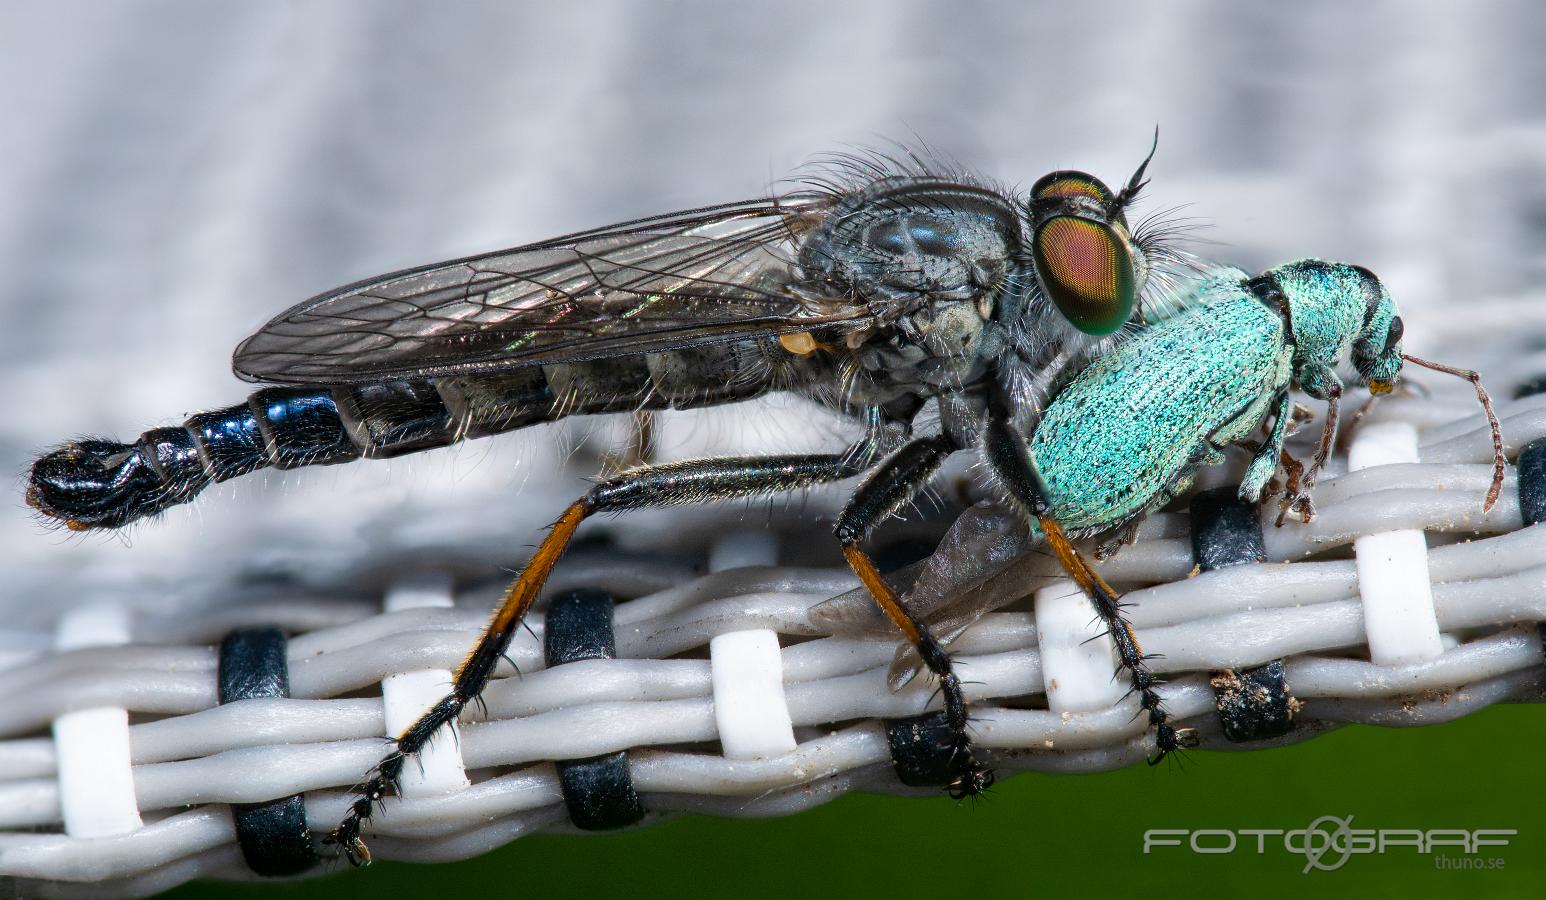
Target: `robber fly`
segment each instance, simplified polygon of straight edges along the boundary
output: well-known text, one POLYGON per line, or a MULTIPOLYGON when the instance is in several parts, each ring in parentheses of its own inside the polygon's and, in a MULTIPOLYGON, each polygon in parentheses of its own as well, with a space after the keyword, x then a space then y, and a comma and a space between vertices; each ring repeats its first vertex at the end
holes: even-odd
POLYGON ((1119 192, 1082 171, 1053 171, 1021 195, 920 157, 848 156, 783 195, 646 218, 500 252, 431 265, 358 282, 311 299, 276 317, 236 349, 233 369, 246 380, 271 383, 240 405, 194 416, 180 426, 147 431, 132 445, 97 439, 71 442, 36 461, 26 497, 32 506, 74 530, 116 528, 190 500, 207 486, 256 470, 389 457, 574 415, 718 405, 775 391, 794 392, 866 424, 865 437, 838 453, 709 459, 642 466, 601 481, 562 513, 457 671, 453 690, 396 740, 395 749, 370 776, 332 839, 356 865, 370 860, 361 830, 410 757, 476 698, 580 523, 594 514, 792 491, 868 473, 837 521, 836 534, 846 560, 940 682, 958 796, 983 791, 993 776, 968 742, 966 705, 948 656, 926 627, 911 615, 859 545, 874 526, 912 501, 952 452, 977 448, 990 418, 1032 412, 1040 373, 1095 355, 1163 305, 1178 254, 1168 249, 1165 228, 1129 228, 1126 212, 1142 188, 1153 150, 1119 192), (913 420, 931 399, 938 407, 938 430, 915 436, 913 420))

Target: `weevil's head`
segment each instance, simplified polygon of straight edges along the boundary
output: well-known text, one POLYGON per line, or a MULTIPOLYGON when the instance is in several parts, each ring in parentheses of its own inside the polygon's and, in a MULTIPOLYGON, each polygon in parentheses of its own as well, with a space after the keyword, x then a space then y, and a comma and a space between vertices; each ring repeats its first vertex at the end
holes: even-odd
POLYGON ((1364 322, 1353 343, 1351 357, 1362 382, 1367 385, 1372 394, 1387 394, 1394 389, 1402 367, 1402 341, 1404 326, 1394 301, 1381 281, 1369 270, 1360 266, 1349 266, 1359 277, 1364 299, 1364 322))
POLYGON ((1334 366, 1349 353, 1362 382, 1376 395, 1392 391, 1402 368, 1401 343, 1403 325, 1394 301, 1380 279, 1363 266, 1307 258, 1275 267, 1251 282, 1259 296, 1270 295, 1273 290, 1279 291, 1289 310, 1297 364, 1313 363, 1334 366))
POLYGON ((1063 319, 1084 335, 1100 339, 1119 330, 1132 316, 1149 274, 1150 262, 1142 244, 1133 237, 1125 212, 1146 183, 1142 177, 1153 154, 1152 150, 1120 193, 1112 191, 1096 177, 1080 171, 1062 170, 1045 175, 1033 185, 1026 205, 1031 234, 1031 253, 1040 289, 1063 319))

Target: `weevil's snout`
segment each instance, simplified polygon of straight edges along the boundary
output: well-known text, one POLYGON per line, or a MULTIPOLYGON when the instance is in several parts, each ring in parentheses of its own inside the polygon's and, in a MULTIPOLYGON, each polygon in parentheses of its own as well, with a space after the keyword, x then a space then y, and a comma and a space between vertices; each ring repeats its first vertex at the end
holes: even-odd
POLYGON ((1351 267, 1360 280, 1365 300, 1365 322, 1353 344, 1352 361, 1360 375, 1360 379, 1374 395, 1388 394, 1395 389, 1402 367, 1402 341, 1404 325, 1388 292, 1378 278, 1362 267, 1351 267))
POLYGON ((1354 345, 1354 364, 1372 394, 1380 395, 1392 392, 1398 380, 1403 363, 1401 338, 1404 328, 1402 319, 1397 315, 1390 319, 1383 339, 1371 337, 1354 345), (1367 349, 1377 345, 1382 348, 1377 352, 1371 354, 1367 349), (1367 348, 1360 354, 1360 347, 1367 348))
POLYGON ((1131 239, 1124 213, 1125 200, 1092 175, 1075 171, 1057 171, 1043 177, 1032 187, 1029 203, 1032 232, 1032 256, 1038 278, 1048 298, 1068 322, 1083 333, 1103 337, 1117 331, 1130 318, 1147 273, 1141 253, 1131 239))

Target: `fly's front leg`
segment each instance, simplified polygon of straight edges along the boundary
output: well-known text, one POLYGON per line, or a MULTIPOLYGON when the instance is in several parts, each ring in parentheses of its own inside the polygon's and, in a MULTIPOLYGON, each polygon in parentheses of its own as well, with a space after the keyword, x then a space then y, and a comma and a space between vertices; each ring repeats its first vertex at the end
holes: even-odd
POLYGON ((1191 738, 1190 732, 1179 731, 1172 725, 1155 688, 1161 683, 1148 669, 1145 656, 1134 631, 1124 618, 1119 595, 1083 558, 1051 515, 1026 445, 1001 411, 990 416, 982 440, 983 460, 1000 484, 1024 513, 1036 519, 1053 553, 1068 574, 1090 599, 1094 609, 1115 644, 1119 658, 1119 672, 1126 670, 1132 693, 1137 695, 1150 725, 1156 729, 1157 754, 1148 760, 1152 766, 1191 738))
POLYGON ((361 835, 364 825, 384 797, 396 790, 406 759, 420 751, 440 728, 454 722, 465 706, 480 694, 560 556, 585 518, 600 513, 755 496, 796 490, 853 476, 869 467, 873 454, 863 441, 843 454, 709 459, 642 467, 598 483, 564 512, 507 593, 479 639, 455 673, 452 690, 396 739, 394 751, 381 761, 328 841, 339 845, 352 865, 365 865, 371 859, 361 835))
POLYGON ((835 532, 848 562, 886 615, 916 649, 924 663, 939 679, 946 721, 952 733, 952 758, 955 774, 950 786, 951 794, 959 798, 980 793, 993 783, 993 774, 975 757, 967 730, 968 716, 961 684, 947 652, 926 626, 911 614, 859 544, 877 524, 913 500, 937 472, 946 458, 960 447, 944 434, 910 441, 886 459, 856 491, 839 518, 835 532))
POLYGON ((1312 397, 1326 401, 1327 408, 1324 426, 1315 452, 1300 481, 1299 490, 1286 499, 1288 510, 1300 516, 1302 522, 1307 523, 1313 520, 1315 513, 1312 498, 1313 488, 1334 447, 1339 420, 1339 406, 1344 384, 1331 368, 1324 366, 1317 366, 1300 373, 1297 379, 1302 389, 1312 397))

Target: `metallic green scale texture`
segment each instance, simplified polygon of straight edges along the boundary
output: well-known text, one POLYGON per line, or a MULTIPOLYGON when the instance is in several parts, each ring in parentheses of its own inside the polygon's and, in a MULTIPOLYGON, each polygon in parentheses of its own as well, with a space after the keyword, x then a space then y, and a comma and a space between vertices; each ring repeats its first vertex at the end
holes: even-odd
POLYGON ((1281 265, 1254 279, 1236 268, 1218 268, 1203 278, 1194 306, 1146 331, 1090 365, 1055 397, 1031 440, 1030 455, 1053 518, 1072 534, 1093 534, 1118 528, 1190 487, 1199 468, 1223 461, 1222 447, 1248 437, 1273 415, 1272 427, 1239 488, 1242 498, 1255 501, 1276 471, 1290 409, 1287 391, 1292 385, 1321 400, 1340 393, 1341 383, 1332 368, 1351 351, 1363 383, 1392 383, 1401 367, 1399 331, 1394 304, 1376 277, 1361 268, 1313 259, 1281 265))
POLYGON ((1037 428, 1031 447, 1032 461, 1042 479, 1053 517, 1071 532, 1122 524, 1186 485, 1177 482, 1177 473, 1191 473, 1211 455, 1210 435, 1221 444, 1240 436, 1217 433, 1247 410, 1255 411, 1264 395, 1270 399, 1287 376, 1290 352, 1284 347, 1282 318, 1238 286, 1248 277, 1236 269, 1233 288, 1207 292, 1189 312, 1165 322, 1093 363, 1059 395, 1037 428))

